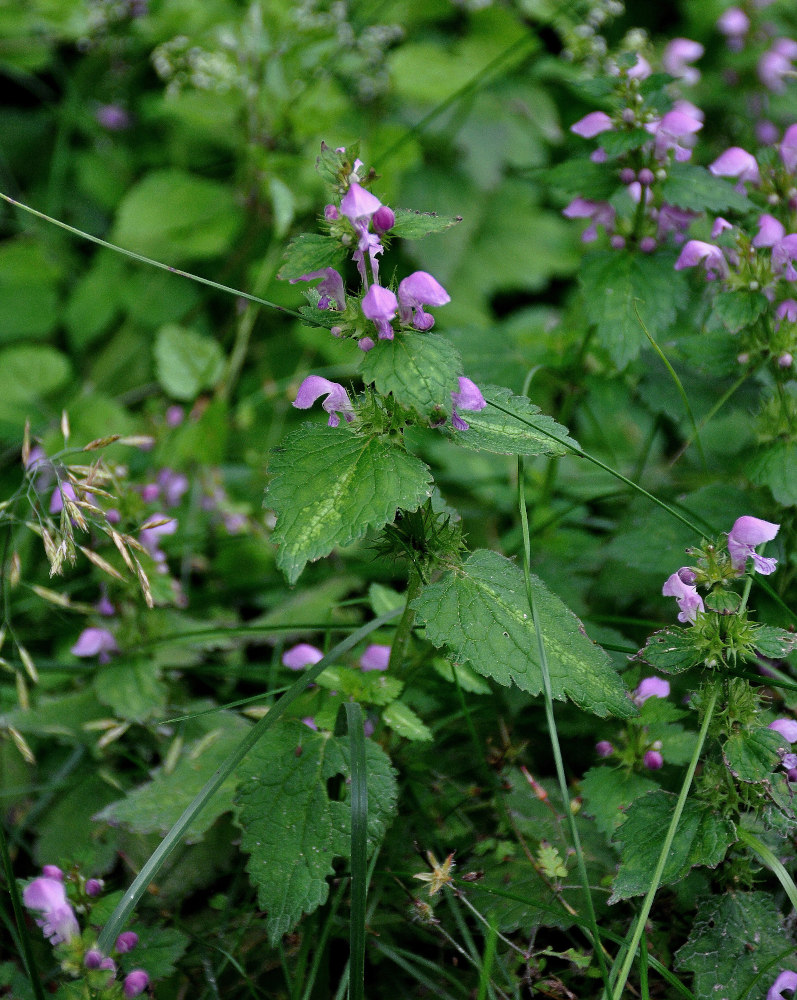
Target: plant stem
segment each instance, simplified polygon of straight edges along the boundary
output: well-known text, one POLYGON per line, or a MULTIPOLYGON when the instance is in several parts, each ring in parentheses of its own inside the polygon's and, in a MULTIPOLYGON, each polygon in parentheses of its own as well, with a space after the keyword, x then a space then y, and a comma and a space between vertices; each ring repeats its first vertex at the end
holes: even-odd
POLYGON ((619 1000, 622 996, 653 903, 687 798, 712 718, 720 688, 715 684, 706 704, 705 712, 695 748, 687 770, 669 827, 652 877, 651 884, 642 905, 627 952, 612 994, 612 1000, 619 1000))
POLYGON ((388 668, 390 675, 397 676, 404 663, 416 615, 415 609, 411 607, 412 602, 420 595, 423 583, 419 572, 411 565, 408 583, 405 607, 392 642, 388 668))

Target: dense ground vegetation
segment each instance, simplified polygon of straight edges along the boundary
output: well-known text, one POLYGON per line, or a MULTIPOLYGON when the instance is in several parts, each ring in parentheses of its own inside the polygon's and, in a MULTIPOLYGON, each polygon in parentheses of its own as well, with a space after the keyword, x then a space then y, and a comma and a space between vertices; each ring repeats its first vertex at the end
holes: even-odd
POLYGON ((659 5, 611 0, 336 0, 33 0, 0 8, 0 193, 0 804, 0 997, 275 998, 386 997, 783 1000, 797 990, 795 520, 797 490, 797 13, 789 0, 683 0, 659 5))

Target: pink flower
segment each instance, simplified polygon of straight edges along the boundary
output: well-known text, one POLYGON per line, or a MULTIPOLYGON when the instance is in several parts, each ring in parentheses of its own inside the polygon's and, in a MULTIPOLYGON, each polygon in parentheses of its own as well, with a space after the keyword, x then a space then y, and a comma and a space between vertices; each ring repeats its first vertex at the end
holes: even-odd
POLYGON ((463 376, 458 378, 459 386, 459 392, 451 392, 453 407, 452 424, 456 430, 467 430, 470 426, 458 415, 458 407, 465 410, 478 411, 486 407, 487 403, 476 385, 469 379, 463 376))
POLYGON ((340 211, 353 223, 365 219, 369 220, 381 206, 381 201, 355 181, 349 187, 341 202, 340 211))
POLYGON ((705 610, 703 601, 694 585, 695 576, 690 567, 682 567, 668 578, 662 589, 662 595, 675 597, 680 609, 677 619, 683 623, 690 622, 694 624, 697 618, 697 613, 705 610))
POLYGON ((614 754, 614 748, 611 742, 606 740, 601 740, 596 743, 595 750, 599 757, 606 758, 614 754))
POLYGON ((615 210, 608 202, 598 201, 576 197, 561 213, 567 218, 587 218, 591 220, 591 225, 582 233, 582 242, 586 243, 594 241, 597 237, 597 226, 601 224, 608 233, 613 228, 615 217, 615 210))
POLYGON ((657 770, 661 768, 664 762, 662 754, 658 751, 653 749, 646 751, 643 757, 643 763, 648 769, 657 770))
POLYGON ((637 687, 633 699, 636 705, 642 705, 649 697, 665 698, 670 695, 670 686, 669 681, 653 676, 642 680, 637 687))
POLYGON ((714 176, 738 178, 739 184, 748 181, 757 185, 760 181, 760 174, 756 158, 740 147, 730 147, 719 156, 708 168, 714 176))
POLYGON ((762 55, 758 63, 757 70, 759 78, 764 85, 773 92, 780 93, 784 92, 786 88, 785 78, 795 73, 792 62, 797 56, 797 42, 789 38, 777 38, 769 50, 762 55))
POLYGON ((593 138, 601 133, 609 130, 613 130, 614 126, 611 119, 608 114, 600 111, 596 111, 587 115, 572 125, 570 129, 573 133, 585 138, 593 138))
POLYGON ((785 229, 781 222, 769 213, 763 213, 759 219, 759 229, 752 241, 752 246, 757 248, 764 247, 772 247, 781 240, 782 240, 785 234, 785 229))
POLYGON ((434 324, 434 318, 423 310, 423 305, 440 306, 445 305, 450 301, 450 297, 446 291, 433 276, 424 271, 416 271, 401 281, 398 288, 399 315, 401 323, 409 323, 412 317, 412 325, 419 330, 429 330, 434 324))
POLYGON ((123 986, 123 996, 129 1000, 140 995, 145 990, 149 983, 149 975, 143 970, 137 969, 130 972, 125 978, 123 986))
POLYGON ((713 225, 711 232, 711 238, 717 238, 722 232, 733 228, 733 224, 722 217, 717 217, 713 225))
POLYGON ((370 644, 360 658, 360 666, 363 671, 382 671, 387 669, 389 663, 391 648, 389 645, 379 644, 370 644))
POLYGON ((394 333, 391 323, 398 310, 398 301, 392 291, 377 284, 372 284, 362 301, 362 311, 367 318, 373 321, 378 331, 379 339, 393 340, 394 333))
POLYGON ((189 482, 186 476, 169 468, 164 468, 159 471, 157 478, 159 489, 167 506, 172 507, 178 506, 183 496, 189 490, 189 482))
POLYGON ((282 664, 292 670, 299 670, 318 662, 323 658, 323 653, 315 647, 306 643, 300 643, 284 652, 282 658, 282 664))
POLYGON ((67 898, 64 883, 56 879, 43 876, 33 880, 23 891, 23 903, 29 909, 42 912, 41 918, 36 918, 36 922, 42 929, 45 936, 55 945, 68 941, 79 935, 80 931, 76 916, 67 898))
POLYGON ((728 266, 721 249, 715 245, 696 240, 690 240, 684 246, 675 265, 676 270, 696 266, 702 263, 710 279, 725 277, 728 273, 728 266))
POLYGON ((736 520, 729 534, 727 543, 733 567, 740 574, 745 571, 748 558, 752 558, 755 570, 764 575, 769 575, 775 571, 777 560, 761 556, 755 552, 755 546, 772 540, 777 536, 780 525, 750 516, 742 516, 736 520))
POLYGON ((320 376, 311 375, 304 379, 299 388, 293 406, 302 409, 310 408, 320 396, 327 395, 321 407, 329 414, 328 426, 337 427, 340 422, 338 414, 342 414, 347 422, 353 421, 355 417, 354 411, 345 388, 341 385, 330 381, 320 376))
POLYGON ((766 1000, 786 1000, 783 996, 783 990, 797 991, 797 973, 788 970, 780 973, 768 991, 766 1000))
POLYGON ((793 173, 797 168, 797 124, 792 124, 786 131, 780 145, 779 150, 782 161, 787 171, 793 173))
POLYGON ((107 629, 96 627, 89 627, 82 631, 77 641, 70 651, 74 655, 80 657, 87 657, 98 656, 99 662, 103 664, 109 662, 111 655, 120 652, 113 634, 107 629))
POLYGON ((392 229, 395 224, 395 213, 387 206, 382 205, 374 214, 372 218, 373 225, 375 230, 380 233, 385 233, 392 229))
POLYGON ((655 154, 658 159, 663 159, 667 151, 673 150, 676 162, 685 162, 691 158, 691 148, 695 141, 694 135, 703 127, 702 121, 693 115, 681 110, 671 110, 665 114, 655 127, 655 142, 654 146, 655 154))
POLYGON ((326 310, 330 308, 342 311, 345 307, 345 291, 342 277, 335 268, 329 267, 309 272, 297 278, 290 279, 291 284, 301 281, 310 281, 319 278, 324 278, 317 287, 320 296, 317 305, 319 309, 326 310))
POLYGON ((662 55, 662 65, 665 71, 689 85, 696 83, 700 78, 700 71, 689 64, 703 56, 704 48, 699 42, 685 38, 675 38, 668 43, 662 55))
POLYGON ((797 723, 794 719, 782 718, 778 718, 769 724, 768 728, 777 732, 787 740, 791 744, 797 742, 797 723))
POLYGON ((138 935, 134 932, 130 931, 126 931, 121 933, 117 938, 115 944, 115 950, 120 954, 124 954, 130 952, 137 946, 139 939, 138 935))
POLYGON ((789 281, 797 281, 797 270, 795 270, 793 262, 797 257, 797 232, 786 235, 772 247, 771 261, 773 271, 777 274, 781 274, 789 281))
POLYGON ((161 537, 172 535, 177 531, 178 521, 174 518, 169 518, 160 512, 150 517, 139 532, 139 541, 152 558, 165 570, 166 555, 159 547, 159 541, 161 537))
POLYGON ((717 22, 717 29, 726 36, 729 47, 737 52, 743 47, 745 37, 750 27, 750 20, 746 13, 739 7, 730 7, 720 16, 717 22))

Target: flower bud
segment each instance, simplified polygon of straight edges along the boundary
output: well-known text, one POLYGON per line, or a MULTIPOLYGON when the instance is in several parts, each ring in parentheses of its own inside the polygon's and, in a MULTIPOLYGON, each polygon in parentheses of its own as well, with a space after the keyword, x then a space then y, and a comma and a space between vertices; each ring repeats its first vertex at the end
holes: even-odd
POLYGON ((337 207, 333 204, 327 204, 324 209, 324 216, 327 221, 336 221, 339 217, 339 212, 337 207))
POLYGON ((136 969, 129 973, 124 980, 123 990, 124 997, 129 1000, 139 995, 145 990, 149 983, 149 976, 144 970, 136 969))
POLYGON ((85 892, 90 897, 96 897, 100 895, 103 888, 103 883, 101 879, 91 878, 85 882, 85 892))
POLYGON ((115 949, 117 953, 122 954, 132 951, 138 943, 139 938, 135 932, 127 931, 122 933, 116 938, 115 949))
POLYGON ((595 744, 595 750, 599 757, 606 758, 614 754, 614 748, 612 743, 606 740, 602 740, 595 744))
POLYGON ((627 185, 637 180, 635 172, 632 168, 626 167, 620 170, 620 179, 623 184, 627 185))
POLYGON ((103 955, 98 949, 91 949, 84 955, 84 964, 87 969, 98 969, 103 961, 103 955))
POLYGON ((641 239, 639 245, 640 250, 645 253, 651 253, 655 250, 657 245, 654 237, 650 236, 646 236, 641 239))
POLYGON ((382 205, 372 216, 373 225, 375 230, 380 233, 388 232, 395 224, 395 214, 388 206, 382 205))
POLYGON ((659 770, 663 765, 664 761, 661 753, 656 750, 649 750, 644 754, 643 761, 646 768, 653 770, 659 770))
POLYGON ((648 168, 642 168, 637 175, 637 181, 644 186, 649 186, 654 183, 655 177, 652 171, 648 168))
POLYGON ((64 878, 64 872, 58 867, 54 865, 44 865, 42 869, 42 875, 47 878, 55 879, 62 882, 64 878))
POLYGON ((784 352, 778 359, 778 366, 785 369, 791 367, 793 362, 793 358, 792 354, 788 352, 784 352))

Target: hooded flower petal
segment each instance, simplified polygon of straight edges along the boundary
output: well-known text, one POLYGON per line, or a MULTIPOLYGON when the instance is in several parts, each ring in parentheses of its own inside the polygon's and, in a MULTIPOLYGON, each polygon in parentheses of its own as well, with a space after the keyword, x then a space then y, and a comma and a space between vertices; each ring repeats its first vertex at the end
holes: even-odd
POLYGON ((342 414, 348 423, 354 420, 354 411, 345 388, 341 385, 319 376, 312 375, 304 379, 299 388, 293 406, 302 409, 309 409, 320 396, 327 395, 321 407, 329 414, 328 426, 337 427, 340 423, 338 414, 342 414))
POLYGON ((381 206, 381 201, 355 181, 349 187, 341 202, 340 211, 352 222, 363 219, 370 219, 381 206))
POLYGON ((777 274, 781 274, 789 281, 797 281, 797 271, 794 266, 794 262, 797 258, 797 233, 790 233, 773 245, 771 258, 773 271, 777 274))
POLYGON ((334 303, 334 308, 342 311, 345 307, 345 291, 342 277, 337 270, 331 267, 327 267, 319 270, 313 271, 299 277, 290 280, 291 284, 301 281, 310 281, 319 278, 323 279, 317 287, 320 296, 317 308, 328 309, 331 303, 334 303))
POLYGON ((318 662, 323 658, 323 653, 315 647, 306 643, 300 643, 290 649, 285 651, 282 657, 282 664, 292 670, 299 670, 318 662))
POLYGON ((434 318, 423 310, 423 305, 440 306, 445 305, 450 301, 450 297, 446 291, 432 275, 424 271, 416 271, 401 281, 398 290, 398 300, 400 307, 400 319, 402 323, 409 323, 411 318, 416 329, 423 330, 429 330, 434 324, 434 318))
POLYGON ((608 202, 590 200, 578 197, 572 200, 561 213, 567 218, 591 218, 592 224, 582 233, 582 242, 588 243, 594 241, 597 237, 597 226, 601 224, 608 233, 614 228, 615 210, 608 202))
POLYGON ((750 516, 742 516, 736 520, 728 536, 728 549, 734 569, 743 574, 745 570, 748 557, 753 559, 755 570, 764 575, 768 575, 775 571, 777 559, 761 557, 754 551, 757 545, 773 540, 777 536, 780 525, 750 516))
POLYGON ((676 270, 696 266, 702 263, 709 277, 713 278, 724 277, 728 274, 728 265, 720 248, 715 245, 697 240, 690 240, 684 246, 675 265, 676 270))
POLYGON ((797 56, 797 42, 789 38, 777 38, 769 50, 762 55, 758 63, 757 70, 759 78, 766 87, 776 93, 782 93, 786 88, 785 78, 793 73, 794 69, 792 62, 797 56))
POLYGON ((757 248, 762 247, 772 247, 784 238, 785 234, 785 229, 783 225, 780 221, 770 214, 764 212, 759 219, 759 229, 752 241, 752 246, 757 248))
POLYGON ((790 322, 797 322, 797 300, 791 299, 786 299, 777 306, 775 311, 776 321, 776 328, 778 328, 782 320, 785 319, 790 322))
POLYGON ((596 111, 587 115, 575 123, 570 127, 570 131, 577 135, 586 138, 592 138, 606 131, 612 130, 614 126, 611 119, 608 114, 600 111, 596 111))
POLYGON ((704 52, 704 47, 699 43, 690 39, 679 37, 671 40, 666 46, 662 55, 662 67, 673 76, 681 79, 687 84, 695 84, 700 78, 700 71, 689 64, 700 58, 704 52))
POLYGON ((797 991, 797 973, 787 970, 779 974, 767 993, 766 1000, 785 1000, 782 990, 797 991))
POLYGON ((362 310, 364 315, 375 323, 381 339, 393 339, 394 333, 391 323, 398 310, 398 301, 392 291, 377 284, 372 284, 362 301, 362 310))
POLYGON ((653 676, 642 680, 636 689, 633 700, 638 705, 642 705, 649 697, 665 698, 670 695, 670 683, 664 679, 653 676))
POLYGON ((41 918, 37 918, 37 923, 42 929, 46 937, 55 945, 70 940, 79 935, 80 929, 73 909, 67 898, 64 884, 59 880, 42 876, 32 881, 23 892, 23 903, 27 908, 41 912, 41 918))
POLYGON ((760 174, 756 158, 740 147, 730 147, 717 158, 708 168, 714 176, 738 178, 740 182, 750 181, 755 184, 760 183, 760 174))
POLYGON ((458 378, 459 386, 459 392, 451 391, 453 405, 452 424, 456 430, 467 430, 470 426, 459 416, 458 407, 465 410, 478 411, 485 408, 487 404, 478 387, 467 377, 462 376, 458 378))
POLYGON ((70 651, 74 656, 83 657, 99 656, 101 662, 107 662, 111 654, 119 651, 116 641, 112 633, 107 629, 96 627, 89 627, 82 631, 77 641, 70 651))
POLYGON ((797 168, 797 124, 792 124, 786 131, 780 145, 779 150, 782 161, 787 171, 794 173, 797 168))
POLYGON ((363 671, 382 671, 387 669, 389 663, 391 648, 389 645, 379 644, 370 644, 362 655, 359 662, 360 666, 363 671))
POLYGON ((694 136, 703 126, 702 121, 691 114, 680 110, 671 110, 665 114, 659 123, 655 131, 655 154, 660 160, 669 149, 674 151, 676 161, 684 162, 691 157, 691 147, 694 143, 694 136))
POLYGON ((797 720, 785 718, 778 718, 769 724, 768 728, 777 732, 786 739, 789 743, 793 743, 797 742, 797 720))
POLYGON ((682 567, 668 578, 662 589, 662 595, 675 597, 680 609, 678 620, 684 623, 688 622, 696 623, 697 612, 705 612, 704 604, 694 585, 694 574, 690 567, 682 567))

